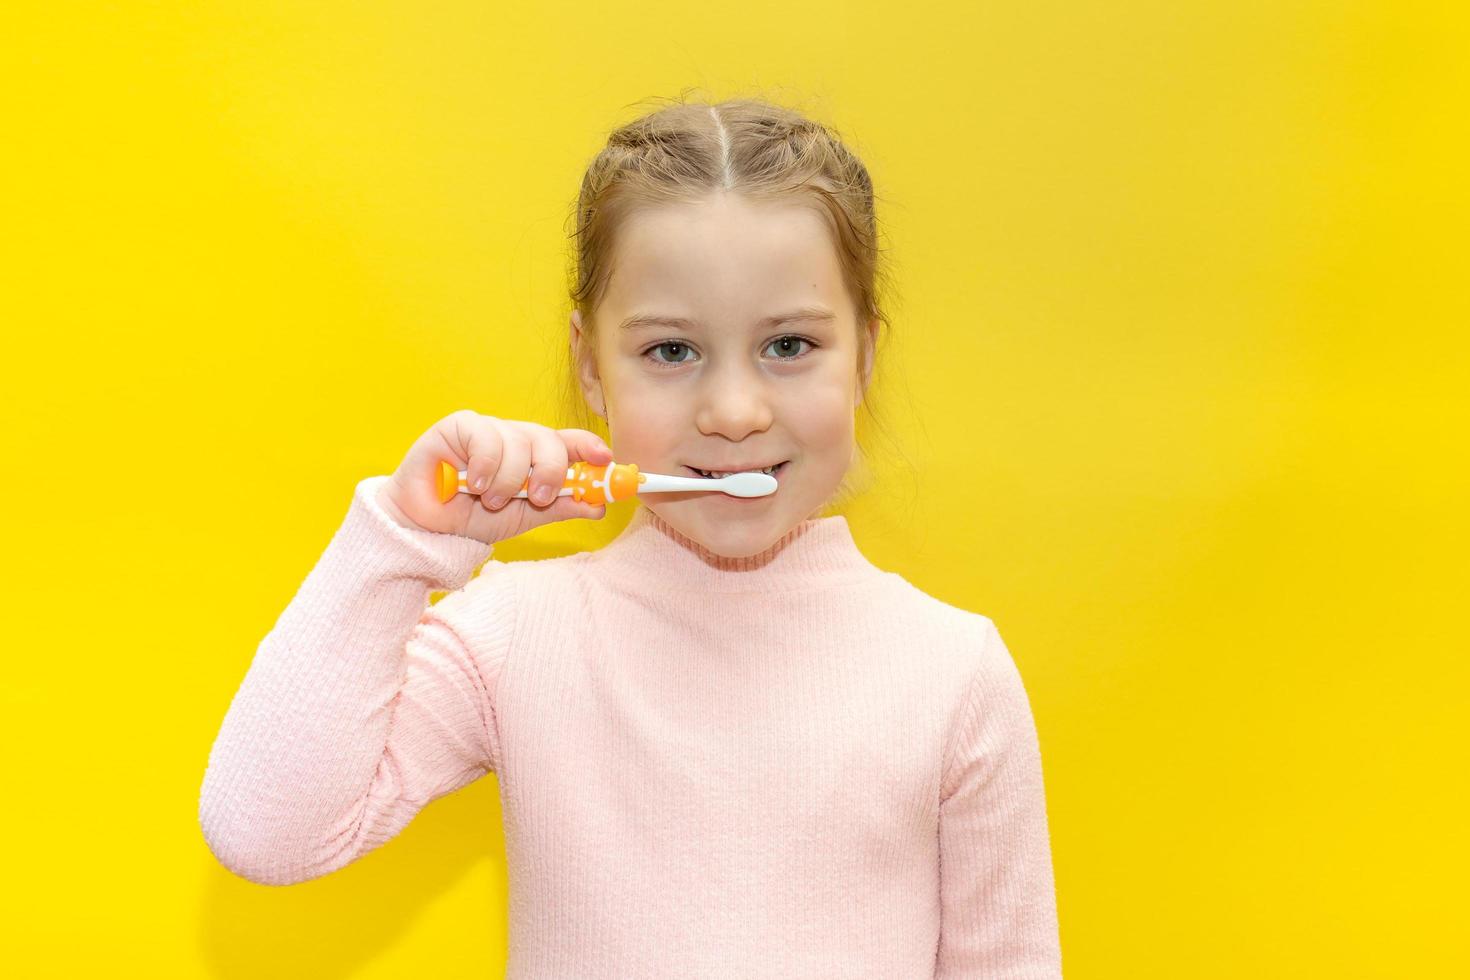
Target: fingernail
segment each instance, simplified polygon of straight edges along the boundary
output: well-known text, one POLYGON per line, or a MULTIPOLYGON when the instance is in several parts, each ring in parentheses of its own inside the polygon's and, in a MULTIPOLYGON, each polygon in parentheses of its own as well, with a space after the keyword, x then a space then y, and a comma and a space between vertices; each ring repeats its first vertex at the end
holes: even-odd
POLYGON ((483 491, 486 485, 487 480, 485 476, 481 475, 475 479, 473 485, 473 491, 478 492, 483 491))
POLYGON ((539 503, 544 504, 550 501, 555 495, 551 487, 543 486, 534 491, 534 498, 539 503))
POLYGON ((507 498, 500 496, 491 497, 490 504, 491 509, 497 509, 503 506, 507 502, 507 498))

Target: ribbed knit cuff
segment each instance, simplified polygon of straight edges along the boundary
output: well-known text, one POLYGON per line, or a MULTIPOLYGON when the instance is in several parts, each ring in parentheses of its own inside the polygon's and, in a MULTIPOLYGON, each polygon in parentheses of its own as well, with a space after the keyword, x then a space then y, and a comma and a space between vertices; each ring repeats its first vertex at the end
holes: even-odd
POLYGON ((371 578, 418 578, 435 590, 452 591, 463 587, 492 552, 493 547, 480 540, 461 535, 409 528, 395 521, 382 507, 377 498, 380 487, 392 477, 384 475, 363 478, 355 487, 348 513, 332 540, 353 554, 370 555, 375 567, 359 569, 371 578))

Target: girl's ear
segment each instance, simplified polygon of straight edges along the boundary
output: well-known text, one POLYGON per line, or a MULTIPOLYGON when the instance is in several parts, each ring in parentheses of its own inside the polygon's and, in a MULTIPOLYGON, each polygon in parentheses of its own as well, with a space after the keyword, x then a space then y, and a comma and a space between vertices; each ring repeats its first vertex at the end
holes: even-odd
POLYGON ((881 321, 874 317, 867 323, 860 341, 862 349, 859 382, 855 405, 860 404, 867 390, 871 377, 881 321))
POLYGON ((580 386, 587 403, 600 418, 606 419, 606 409, 600 378, 597 371, 596 357, 588 339, 582 329, 580 310, 573 310, 571 314, 569 344, 572 360, 575 365, 580 386))

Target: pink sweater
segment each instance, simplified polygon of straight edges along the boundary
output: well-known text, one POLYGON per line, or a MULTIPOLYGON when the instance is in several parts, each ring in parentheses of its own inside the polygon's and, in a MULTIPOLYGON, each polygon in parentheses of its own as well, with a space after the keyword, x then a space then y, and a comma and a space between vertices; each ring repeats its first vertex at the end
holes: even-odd
POLYGON ((1039 744, 1027 695, 1012 658, 990 618, 945 604, 865 559, 842 516, 806 520, 761 556, 731 560, 712 555, 640 506, 621 535, 599 550, 539 561, 486 561, 493 548, 468 537, 407 529, 391 521, 374 500, 383 475, 359 482, 344 522, 258 649, 222 723, 202 783, 199 817, 209 849, 230 871, 261 884, 282 885, 324 876, 387 842, 428 803, 494 771, 503 805, 510 905, 508 978, 944 977, 1059 978, 1059 937, 1039 744))

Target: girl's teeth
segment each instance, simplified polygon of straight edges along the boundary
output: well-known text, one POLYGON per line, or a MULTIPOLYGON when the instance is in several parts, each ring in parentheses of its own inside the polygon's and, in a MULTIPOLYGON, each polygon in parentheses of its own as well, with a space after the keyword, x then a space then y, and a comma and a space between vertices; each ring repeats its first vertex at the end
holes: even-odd
MULTIPOLYGON (((706 474, 707 477, 717 479, 734 474, 730 472, 698 471, 706 474)), ((759 471, 768 475, 772 475, 781 464, 776 465, 759 471)))

